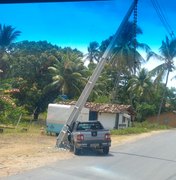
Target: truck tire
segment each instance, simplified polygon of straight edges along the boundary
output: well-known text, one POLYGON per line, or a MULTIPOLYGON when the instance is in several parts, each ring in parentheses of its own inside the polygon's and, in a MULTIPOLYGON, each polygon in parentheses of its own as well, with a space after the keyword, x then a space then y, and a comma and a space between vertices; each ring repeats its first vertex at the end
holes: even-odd
POLYGON ((73 150, 75 155, 79 155, 80 153, 80 149, 78 149, 74 144, 73 150))
POLYGON ((109 151, 109 147, 104 147, 103 150, 104 155, 108 155, 109 151))

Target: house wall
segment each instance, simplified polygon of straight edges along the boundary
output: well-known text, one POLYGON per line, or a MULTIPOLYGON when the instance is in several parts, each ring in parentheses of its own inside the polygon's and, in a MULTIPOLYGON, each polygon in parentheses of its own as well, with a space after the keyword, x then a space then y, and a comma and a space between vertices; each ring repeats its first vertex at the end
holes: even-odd
MULTIPOLYGON (((105 128, 110 129, 114 129, 116 125, 116 114, 110 113, 98 113, 98 121, 100 121, 103 125, 105 128)), ((120 113, 119 116, 117 129, 120 129, 129 127, 131 125, 131 121, 130 118, 132 117, 127 114, 120 113)))
POLYGON ((105 128, 110 129, 114 129, 115 125, 116 118, 116 114, 108 113, 98 113, 98 121, 100 121, 103 125, 105 128))

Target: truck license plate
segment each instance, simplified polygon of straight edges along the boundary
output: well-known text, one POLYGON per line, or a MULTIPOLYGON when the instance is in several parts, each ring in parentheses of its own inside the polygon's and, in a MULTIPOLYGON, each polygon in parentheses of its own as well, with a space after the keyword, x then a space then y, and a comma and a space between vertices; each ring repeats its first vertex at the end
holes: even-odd
POLYGON ((98 147, 100 145, 98 144, 91 144, 90 147, 98 147))
POLYGON ((97 131, 92 131, 92 136, 97 136, 97 131))

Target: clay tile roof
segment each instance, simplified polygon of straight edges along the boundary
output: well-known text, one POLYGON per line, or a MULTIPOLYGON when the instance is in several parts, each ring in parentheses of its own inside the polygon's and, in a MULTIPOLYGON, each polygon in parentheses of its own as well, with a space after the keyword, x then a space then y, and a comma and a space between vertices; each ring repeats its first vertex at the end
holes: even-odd
MULTIPOLYGON (((112 104, 100 103, 86 102, 85 107, 91 109, 89 110, 98 112, 107 113, 121 113, 125 112, 129 114, 134 114, 134 112, 131 106, 132 105, 126 105, 112 104)), ((67 102, 63 101, 64 102, 59 102, 59 104, 74 105, 75 105, 76 101, 67 102)))

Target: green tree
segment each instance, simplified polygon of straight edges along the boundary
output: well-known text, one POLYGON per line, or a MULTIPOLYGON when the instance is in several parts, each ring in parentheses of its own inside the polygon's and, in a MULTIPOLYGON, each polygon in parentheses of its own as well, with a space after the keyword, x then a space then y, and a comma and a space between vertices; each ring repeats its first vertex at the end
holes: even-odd
POLYGON ((65 48, 64 51, 64 53, 62 53, 62 57, 60 61, 56 60, 53 66, 51 66, 48 68, 52 76, 53 81, 50 85, 50 87, 57 89, 59 94, 66 95, 69 97, 67 98, 72 98, 79 97, 79 96, 83 89, 87 81, 86 74, 87 70, 81 60, 80 53, 79 53, 76 51, 74 51, 69 48, 65 48))
POLYGON ((176 88, 171 87, 173 88, 168 89, 166 93, 167 93, 167 101, 169 110, 173 110, 172 111, 174 110, 175 112, 176 106, 176 88))
POLYGON ((94 41, 92 43, 91 41, 87 49, 88 51, 88 55, 87 53, 86 59, 88 59, 90 63, 98 62, 99 58, 99 48, 98 50, 99 46, 98 42, 94 41))
POLYGON ((135 75, 133 75, 131 79, 129 81, 129 85, 128 90, 131 101, 131 103, 136 110, 137 110, 138 120, 144 120, 144 119, 149 113, 154 113, 155 111, 155 105, 154 105, 152 100, 154 97, 155 92, 151 78, 151 77, 147 70, 143 68, 139 72, 137 76, 135 75))
POLYGON ((140 43, 135 39, 135 36, 138 35, 142 34, 142 30, 138 27, 137 26, 136 35, 133 32, 133 26, 134 26, 132 22, 129 22, 122 33, 117 45, 117 47, 113 50, 115 51, 113 56, 112 59, 112 64, 116 66, 118 70, 122 70, 121 71, 126 73, 126 71, 130 72, 134 74, 135 74, 137 69, 139 70, 141 65, 141 63, 145 61, 138 51, 137 48, 143 48, 146 50, 150 49, 149 48, 147 45, 140 43))
POLYGON ((16 101, 13 97, 14 94, 18 94, 19 93, 19 89, 13 89, 11 83, 12 85, 12 80, 6 79, 5 80, 1 80, 0 95, 0 123, 2 123, 6 124, 10 123, 14 124, 18 122, 17 121, 20 115, 25 113, 23 107, 19 107, 16 105, 16 101))
POLYGON ((162 55, 157 55, 156 53, 152 52, 149 54, 148 59, 149 59, 153 56, 157 58, 162 61, 164 62, 158 66, 151 71, 150 73, 155 76, 156 76, 155 83, 157 83, 161 82, 164 78, 165 76, 165 86, 162 97, 161 96, 161 101, 158 112, 158 116, 157 118, 159 121, 159 117, 162 109, 165 96, 167 88, 167 85, 169 77, 170 71, 171 73, 174 69, 175 71, 174 60, 175 56, 176 58, 176 39, 172 39, 170 40, 166 35, 166 37, 165 41, 162 41, 162 44, 159 50, 161 54, 162 55))
POLYGON ((0 48, 2 52, 2 50, 5 51, 9 50, 10 46, 16 39, 21 33, 20 31, 16 30, 12 26, 8 25, 9 26, 3 25, 0 24, 0 48))
POLYGON ((61 58, 61 48, 52 45, 44 41, 34 42, 24 41, 19 43, 14 44, 13 48, 12 57, 13 55, 12 61, 10 75, 15 78, 15 82, 12 85, 20 90, 20 92, 14 96, 18 99, 17 103, 19 106, 23 106, 31 113, 35 115, 33 119, 37 119, 40 112, 43 112, 46 108, 49 102, 52 102, 57 96, 57 90, 44 88, 52 81, 52 77, 48 71, 48 67, 53 65, 56 60, 61 58))
POLYGON ((10 59, 9 55, 11 48, 12 43, 14 42, 21 33, 20 31, 16 30, 12 26, 8 25, 7 26, 5 25, 1 25, 0 23, 0 69, 3 73, 0 74, 1 77, 5 77, 6 74, 10 67, 9 59, 10 59))
MULTIPOLYGON (((150 49, 147 45, 143 43, 139 43, 136 39, 136 35, 139 35, 142 34, 142 30, 138 27, 136 29, 136 34, 134 32, 134 23, 132 22, 128 22, 126 26, 124 27, 118 40, 117 41, 112 53, 111 60, 112 65, 116 67, 119 72, 123 72, 123 74, 126 74, 127 72, 134 73, 136 72, 136 69, 139 69, 141 64, 144 60, 143 58, 137 50, 137 48, 141 48, 145 50, 146 50, 147 53, 150 49)), ((110 42, 112 38, 112 36, 107 39, 108 40, 102 41, 102 42, 100 46, 100 50, 104 51, 106 49, 110 42)))
POLYGON ((137 96, 133 98, 137 98, 138 103, 142 103, 144 100, 145 102, 148 101, 148 103, 153 96, 153 90, 152 92, 153 84, 151 78, 151 77, 148 72, 144 67, 143 69, 140 70, 142 71, 139 71, 138 75, 133 75, 131 79, 129 81, 129 86, 128 91, 135 96, 137 96))
MULTIPOLYGON (((114 82, 114 87, 112 93, 112 101, 114 102, 118 102, 122 101, 118 99, 118 98, 122 92, 121 90, 123 89, 122 84, 125 83, 126 85, 126 80, 130 78, 131 75, 136 73, 137 72, 135 71, 140 69, 141 63, 145 61, 138 51, 139 48, 143 48, 147 53, 150 49, 147 45, 143 43, 139 43, 136 39, 136 36, 142 34, 142 30, 138 27, 136 27, 136 35, 134 32, 134 23, 130 22, 128 22, 121 33, 119 39, 118 39, 114 48, 111 55, 110 62, 112 66, 113 71, 112 72, 112 78, 115 83, 114 82)), ((100 48, 101 52, 104 52, 113 37, 111 36, 106 40, 101 42, 100 48)))

